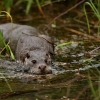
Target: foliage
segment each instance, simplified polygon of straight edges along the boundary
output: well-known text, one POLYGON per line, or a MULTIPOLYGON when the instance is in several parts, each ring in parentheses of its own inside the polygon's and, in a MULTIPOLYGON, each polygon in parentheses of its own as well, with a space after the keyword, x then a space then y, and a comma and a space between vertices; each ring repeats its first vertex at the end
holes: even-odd
MULTIPOLYGON (((4 39, 2 31, 0 29, 0 47, 2 47, 2 49, 1 54, 6 48, 6 53, 10 54, 8 53, 10 53, 12 59, 14 60, 15 58, 11 49, 9 45, 9 42, 6 44, 4 39)), ((4 56, 0 54, 1 57, 5 57, 4 56)))
MULTIPOLYGON (((32 5, 32 4, 37 5, 41 13, 43 14, 43 12, 41 6, 45 5, 46 4, 50 4, 51 2, 51 0, 40 0, 42 1, 36 0, 16 0, 18 1, 10 0, 2 0, 1 3, 0 9, 2 9, 0 10, 4 9, 8 12, 10 13, 11 7, 14 6, 19 5, 21 3, 27 4, 26 5, 26 14, 28 14, 32 5), (14 5, 14 4, 15 4, 16 5, 14 5)), ((56 2, 58 1, 60 0, 56 0, 56 2)))
POLYGON ((31 7, 34 2, 33 0, 19 0, 16 4, 17 5, 18 5, 23 2, 26 2, 27 1, 26 12, 27 15, 31 7))
POLYGON ((10 91, 11 93, 12 91, 12 89, 9 83, 8 82, 8 81, 2 73, 0 73, 0 75, 5 81, 10 91))
POLYGON ((92 8, 93 14, 94 15, 98 18, 98 35, 100 35, 100 0, 96 0, 94 3, 92 0, 89 1, 91 2, 85 2, 84 6, 84 10, 87 22, 89 32, 90 34, 90 28, 89 21, 88 17, 89 17, 87 14, 86 9, 86 5, 90 6, 91 10, 92 8))
POLYGON ((13 4, 13 0, 4 0, 1 2, 1 6, 0 7, 2 11, 2 8, 5 8, 7 12, 10 12, 10 10, 13 4))
POLYGON ((26 5, 26 11, 25 9, 26 14, 28 14, 30 10, 30 9, 32 6, 33 5, 37 6, 35 5, 37 5, 41 14, 43 14, 42 7, 43 6, 53 3, 63 1, 65 0, 53 0, 55 1, 47 0, 15 0, 17 1, 11 0, 2 0, 1 2, 0 9, 2 12, 2 9, 8 11, 6 12, 10 13, 12 7, 18 5, 22 3, 26 5))
MULTIPOLYGON (((98 20, 98 37, 100 34, 100 0, 94 0, 96 1, 91 0, 87 2, 85 2, 84 6, 84 10, 87 22, 89 34, 90 32, 90 26, 89 21, 89 17, 86 10, 86 5, 87 5, 92 9, 93 13, 93 15, 95 15, 98 20)), ((99 83, 100 79, 100 72, 96 67, 96 69, 98 73, 94 73, 94 72, 92 73, 98 77, 98 89, 95 89, 94 84, 90 76, 90 72, 88 72, 89 74, 89 84, 91 88, 92 93, 95 99, 95 100, 99 100, 100 96, 99 97, 100 93, 100 81, 99 83)), ((91 64, 92 67, 94 65, 90 62, 88 62, 91 64)))
MULTIPOLYGON (((13 53, 9 45, 10 40, 6 45, 3 35, 2 30, 0 30, 0 46, 2 49, 1 53, 0 51, 0 57, 6 57, 2 55, 1 54, 5 49, 6 51, 6 53, 9 54, 10 53, 12 59, 15 60, 14 54, 13 53)), ((8 12, 4 11, 1 11, 1 13, 6 13, 8 17, 9 16, 11 20, 12 23, 13 21, 11 16, 8 12)), ((4 16, 2 15, 0 15, 0 16, 4 16)))
POLYGON ((99 69, 95 67, 94 66, 92 62, 91 61, 87 62, 92 65, 90 66, 92 66, 95 68, 96 72, 96 73, 90 69, 88 71, 89 81, 88 81, 93 95, 96 100, 99 100, 96 98, 99 98, 100 92, 100 75, 99 77, 100 73, 99 69), (91 77, 90 73, 93 73, 91 74, 98 78, 98 89, 95 89, 95 85, 93 84, 96 82, 93 82, 91 77))
POLYGON ((66 42, 64 43, 59 44, 55 47, 57 47, 61 48, 65 46, 70 45, 73 43, 71 42, 66 42))

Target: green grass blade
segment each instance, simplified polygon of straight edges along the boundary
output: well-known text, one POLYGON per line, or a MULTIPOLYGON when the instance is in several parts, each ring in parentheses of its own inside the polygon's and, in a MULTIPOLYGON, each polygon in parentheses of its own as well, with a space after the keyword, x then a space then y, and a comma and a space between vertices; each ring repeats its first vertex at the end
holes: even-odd
MULTIPOLYGON (((92 9, 94 14, 99 20, 100 22, 100 14, 98 10, 95 6, 93 2, 92 1, 92 0, 89 1, 91 2, 85 2, 84 7, 84 12, 86 17, 88 29, 88 30, 90 34, 90 28, 88 16, 86 10, 85 6, 86 8, 86 5, 89 5, 91 9, 92 9)), ((100 31, 100 26, 98 29, 98 34, 100 31)))
POLYGON ((5 43, 2 31, 0 29, 0 45, 2 48, 5 47, 6 44, 5 43))
POLYGON ((27 1, 29 0, 20 0, 16 2, 15 6, 16 6, 23 2, 27 1))
POLYGON ((15 59, 14 55, 9 45, 8 44, 10 43, 6 44, 5 42, 2 31, 0 31, 0 46, 3 48, 5 48, 7 53, 11 52, 10 53, 11 57, 14 61, 15 59))
POLYGON ((2 76, 6 83, 10 91, 11 93, 12 91, 12 89, 9 83, 8 82, 8 81, 1 72, 0 75, 2 76))
POLYGON ((0 58, 6 58, 6 56, 0 54, 0 58))
POLYGON ((59 44, 55 47, 57 47, 61 48, 67 45, 69 45, 73 43, 71 42, 67 42, 65 43, 59 44))
POLYGON ((33 0, 29 0, 26 8, 26 14, 28 14, 30 9, 33 2, 33 0))
POLYGON ((15 57, 9 45, 7 45, 7 47, 9 50, 12 60, 15 60, 15 57))
POLYGON ((11 23, 13 23, 13 20, 11 16, 8 12, 4 11, 1 11, 0 13, 6 13, 10 18, 11 19, 11 23))
POLYGON ((89 83, 92 93, 95 98, 97 97, 97 95, 93 86, 93 83, 89 74, 89 83))

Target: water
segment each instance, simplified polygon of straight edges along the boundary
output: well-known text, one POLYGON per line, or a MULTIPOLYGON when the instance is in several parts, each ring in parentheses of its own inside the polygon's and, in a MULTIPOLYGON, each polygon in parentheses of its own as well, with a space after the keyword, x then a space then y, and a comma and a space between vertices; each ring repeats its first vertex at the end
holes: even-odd
MULTIPOLYGON (((55 4, 56 13, 53 12, 48 14, 48 12, 50 11, 44 10, 44 12, 49 15, 47 15, 44 19, 38 11, 35 12, 31 11, 29 15, 20 14, 19 12, 13 13, 12 15, 14 22, 20 23, 21 24, 25 24, 29 25, 34 26, 40 29, 40 31, 45 32, 45 34, 49 34, 51 36, 55 43, 55 45, 67 42, 72 42, 72 44, 65 46, 61 48, 55 48, 55 55, 56 53, 55 60, 55 64, 54 73, 50 75, 32 75, 25 73, 19 72, 9 71, 3 68, 0 69, 0 73, 4 74, 6 78, 6 79, 1 76, 0 77, 0 99, 3 100, 63 100, 93 100, 94 98, 93 94, 92 94, 90 85, 89 84, 89 77, 91 77, 91 81, 94 85, 95 90, 98 90, 99 78, 99 74, 100 61, 99 56, 97 60, 97 58, 91 59, 85 56, 84 55, 85 52, 90 51, 100 46, 100 43, 89 39, 80 35, 75 34, 66 30, 65 27, 70 27, 78 30, 87 31, 84 29, 88 27, 87 26, 83 26, 80 22, 80 24, 73 19, 76 17, 73 12, 69 14, 64 16, 65 17, 61 19, 61 18, 57 20, 57 28, 50 28, 50 27, 45 30, 45 25, 42 24, 49 23, 51 20, 50 15, 55 16, 58 14, 60 7, 66 8, 66 6, 57 4, 56 6, 55 4), (10 89, 9 87, 10 84, 10 89)), ((47 9, 51 11, 49 7, 47 9)), ((13 10, 17 11, 17 8, 13 10)), ((6 20, 2 20, 3 23, 6 20)))

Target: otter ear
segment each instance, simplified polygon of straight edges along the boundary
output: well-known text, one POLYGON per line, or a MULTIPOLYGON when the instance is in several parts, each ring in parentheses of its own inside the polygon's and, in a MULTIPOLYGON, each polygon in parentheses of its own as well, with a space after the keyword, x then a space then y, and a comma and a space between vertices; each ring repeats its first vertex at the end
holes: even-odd
POLYGON ((25 62, 25 58, 29 58, 30 57, 29 53, 24 53, 20 55, 20 59, 23 64, 25 62))
POLYGON ((29 53, 26 53, 26 57, 29 58, 30 58, 30 57, 29 53))
POLYGON ((20 60, 23 64, 25 61, 25 56, 26 55, 22 54, 20 56, 20 60))

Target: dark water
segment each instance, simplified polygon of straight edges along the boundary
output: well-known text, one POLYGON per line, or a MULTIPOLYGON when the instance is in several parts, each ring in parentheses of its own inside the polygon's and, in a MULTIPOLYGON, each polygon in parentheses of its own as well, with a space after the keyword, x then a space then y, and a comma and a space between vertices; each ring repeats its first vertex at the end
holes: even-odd
MULTIPOLYGON (((20 8, 16 9, 14 9, 14 11, 12 11, 12 15, 14 22, 22 24, 25 24, 33 26, 38 28, 47 35, 47 33, 51 36, 55 43, 55 55, 56 53, 55 59, 55 63, 57 71, 57 72, 52 75, 40 76, 35 76, 23 74, 24 73, 7 72, 8 74, 14 76, 1 79, 3 78, 2 74, 1 73, 0 84, 0 100, 94 100, 94 96, 92 92, 91 91, 91 87, 89 83, 89 82, 93 84, 94 91, 98 91, 99 77, 100 57, 96 57, 93 59, 88 61, 86 56, 84 56, 84 53, 92 50, 95 48, 100 46, 100 43, 82 36, 80 35, 75 34, 66 30, 65 28, 72 24, 72 28, 76 29, 80 31, 82 30, 83 32, 86 31, 82 24, 75 21, 74 18, 80 15, 77 15, 72 12, 67 14, 61 18, 56 21, 57 28, 47 28, 46 25, 56 16, 60 13, 63 12, 66 7, 65 5, 61 5, 57 4, 56 7, 52 8, 52 10, 50 9, 51 7, 44 7, 44 13, 46 14, 44 18, 37 9, 36 12, 30 11, 29 15, 25 15, 23 11, 20 12, 20 8), (66 42, 72 42, 72 43, 68 45, 61 48, 56 47, 57 44, 65 43, 66 42), (81 25, 77 27, 74 27, 78 25, 81 25), (83 70, 85 66, 86 70, 83 70), (88 67, 92 67, 93 68, 88 68, 88 67), (15 10, 16 12, 15 14, 14 12, 15 10), (62 10, 59 9, 63 8, 62 9, 62 10)), ((7 70, 1 69, 0 72, 2 73, 6 73, 7 70)), ((2 23, 6 21, 2 17, 2 23)), ((96 96, 97 98, 98 96, 99 92, 96 96)), ((88 27, 86 26, 84 26, 84 27, 88 27)))

